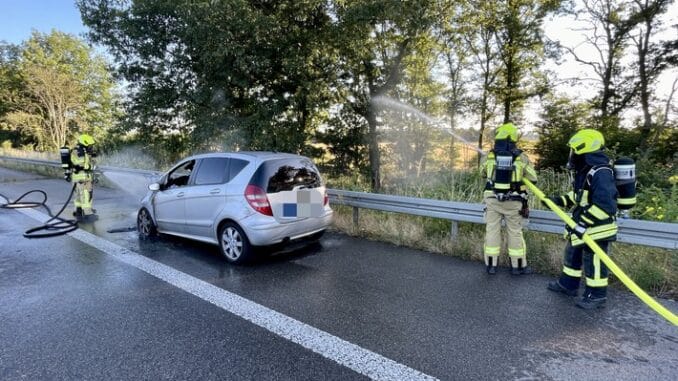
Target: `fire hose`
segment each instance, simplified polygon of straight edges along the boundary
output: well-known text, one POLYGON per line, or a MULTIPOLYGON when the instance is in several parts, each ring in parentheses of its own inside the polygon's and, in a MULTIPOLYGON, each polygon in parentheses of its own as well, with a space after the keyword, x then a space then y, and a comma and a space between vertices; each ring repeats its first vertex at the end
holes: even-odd
POLYGON ((26 230, 23 235, 26 238, 45 238, 63 235, 78 229, 78 222, 74 219, 65 219, 60 216, 73 197, 76 186, 74 183, 67 200, 59 211, 54 215, 46 204, 47 196, 45 192, 41 190, 32 190, 25 193, 12 202, 9 198, 1 194, 0 196, 6 199, 8 203, 0 204, 0 208, 9 209, 32 208, 43 206, 46 210, 51 218, 42 225, 26 230), (43 201, 20 201, 25 197, 33 193, 40 193, 43 197, 43 201))
MULTIPOLYGON (((678 317, 673 313, 655 300, 644 291, 631 279, 625 274, 597 244, 588 234, 584 233, 582 239, 618 279, 649 307, 657 313, 676 326, 678 326, 678 317)), ((577 227, 571 217, 548 198, 547 198, 543 192, 527 179, 523 178, 523 183, 544 203, 554 212, 571 228, 577 227)))

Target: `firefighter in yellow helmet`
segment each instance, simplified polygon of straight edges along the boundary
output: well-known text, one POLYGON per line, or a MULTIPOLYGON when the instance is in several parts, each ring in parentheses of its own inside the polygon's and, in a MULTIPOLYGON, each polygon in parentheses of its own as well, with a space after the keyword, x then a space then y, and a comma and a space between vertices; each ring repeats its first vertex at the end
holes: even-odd
POLYGON ((76 186, 74 201, 75 210, 73 214, 77 219, 84 219, 90 216, 94 215, 95 211, 92 207, 93 201, 93 174, 94 166, 93 159, 96 155, 94 148, 95 141, 93 137, 87 134, 82 134, 78 136, 76 147, 71 150, 70 159, 70 171, 67 175, 67 179, 73 182, 76 186))
POLYGON ((529 210, 527 206, 527 193, 522 180, 524 176, 532 182, 537 180, 536 172, 529 162, 528 158, 516 145, 518 138, 517 128, 511 123, 505 123, 496 129, 494 147, 487 156, 481 167, 482 174, 487 180, 484 192, 486 232, 484 246, 484 257, 487 274, 496 274, 498 259, 501 249, 502 236, 501 231, 502 219, 506 224, 508 242, 508 252, 510 259, 511 271, 513 275, 529 274, 531 270, 527 267, 525 243, 522 232, 522 218, 528 218, 529 210))
POLYGON ((583 296, 576 304, 579 308, 590 309, 605 307, 608 281, 608 270, 595 253, 581 240, 585 231, 607 254, 610 241, 616 240, 617 228, 615 216, 617 211, 617 191, 614 174, 609 159, 602 150, 605 143, 603 135, 598 131, 591 129, 583 129, 574 134, 569 141, 570 153, 567 167, 574 172, 573 190, 565 195, 549 198, 561 208, 572 209, 572 216, 577 225, 574 229, 568 228, 566 234, 568 241, 564 254, 563 267, 560 278, 547 284, 549 290, 571 296, 577 295, 582 275, 582 265, 584 271, 586 287, 583 296))

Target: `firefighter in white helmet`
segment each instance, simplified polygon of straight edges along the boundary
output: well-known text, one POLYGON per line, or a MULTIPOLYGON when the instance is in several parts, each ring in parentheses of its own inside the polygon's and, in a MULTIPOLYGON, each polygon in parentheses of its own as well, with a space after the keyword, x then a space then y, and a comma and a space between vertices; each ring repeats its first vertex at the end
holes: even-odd
POLYGON ((528 158, 516 145, 518 138, 517 128, 510 122, 497 127, 494 146, 487 156, 481 167, 482 174, 487 180, 484 193, 486 230, 484 246, 484 257, 487 274, 496 274, 499 254, 501 250, 502 236, 501 228, 503 219, 506 227, 508 240, 508 254, 510 259, 511 273, 515 275, 529 274, 531 270, 527 267, 526 252, 526 247, 522 231, 522 219, 529 217, 529 209, 527 205, 527 192, 522 182, 523 176, 534 183, 537 179, 537 175, 528 158))

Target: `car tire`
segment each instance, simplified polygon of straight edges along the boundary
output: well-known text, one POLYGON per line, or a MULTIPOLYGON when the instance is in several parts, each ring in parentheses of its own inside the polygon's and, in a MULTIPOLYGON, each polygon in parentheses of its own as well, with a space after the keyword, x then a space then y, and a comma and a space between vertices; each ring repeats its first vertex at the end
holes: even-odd
POLYGON ((236 224, 230 221, 224 223, 219 230, 219 245, 222 256, 229 262, 235 264, 240 264, 245 263, 250 260, 253 252, 253 248, 243 230, 236 224))
POLYGON ((138 213, 137 218, 137 229, 140 237, 143 238, 148 239, 156 237, 158 236, 157 228, 150 214, 146 208, 142 208, 138 213))

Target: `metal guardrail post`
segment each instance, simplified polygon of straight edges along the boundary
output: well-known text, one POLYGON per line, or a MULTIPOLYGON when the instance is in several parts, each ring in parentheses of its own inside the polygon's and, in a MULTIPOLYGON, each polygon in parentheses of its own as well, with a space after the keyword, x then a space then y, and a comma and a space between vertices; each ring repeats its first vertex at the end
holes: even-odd
POLYGON ((458 222, 453 220, 451 220, 450 239, 455 241, 458 236, 459 231, 458 222))
POLYGON ((358 231, 359 229, 359 208, 355 206, 352 209, 353 223, 353 227, 354 231, 358 231))

